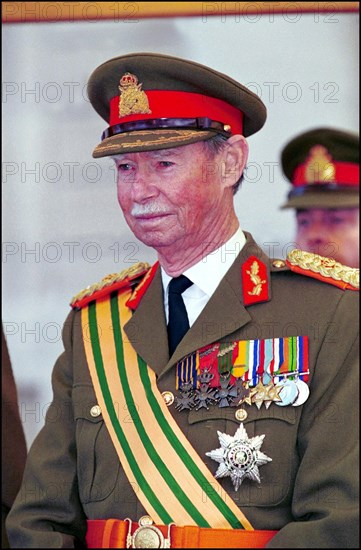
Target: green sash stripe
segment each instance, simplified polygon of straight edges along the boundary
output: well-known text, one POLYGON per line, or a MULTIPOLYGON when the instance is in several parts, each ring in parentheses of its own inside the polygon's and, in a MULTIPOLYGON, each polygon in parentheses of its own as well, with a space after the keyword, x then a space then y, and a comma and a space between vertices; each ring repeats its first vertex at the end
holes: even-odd
POLYGON ((117 435, 119 441, 127 458, 130 467, 132 471, 147 499, 150 501, 165 524, 169 524, 173 521, 166 510, 152 490, 139 467, 130 448, 119 423, 110 392, 105 373, 99 340, 96 311, 96 307, 95 303, 91 303, 88 307, 89 322, 91 343, 99 381, 107 408, 113 427, 117 435))
POLYGON ((174 434, 162 412, 158 402, 153 394, 150 381, 148 374, 148 367, 142 358, 138 356, 138 362, 140 375, 146 391, 147 397, 154 414, 168 439, 170 443, 186 465, 192 475, 197 482, 203 489, 207 495, 228 521, 234 529, 242 529, 244 528, 238 519, 204 476, 197 466, 189 456, 187 452, 174 434))
POLYGON ((187 496, 182 489, 157 452, 144 427, 136 407, 129 384, 125 367, 122 337, 120 326, 120 320, 117 295, 111 298, 111 312, 113 327, 113 331, 115 344, 119 375, 129 412, 140 437, 149 456, 171 490, 182 505, 192 517, 199 527, 210 527, 210 525, 187 496))

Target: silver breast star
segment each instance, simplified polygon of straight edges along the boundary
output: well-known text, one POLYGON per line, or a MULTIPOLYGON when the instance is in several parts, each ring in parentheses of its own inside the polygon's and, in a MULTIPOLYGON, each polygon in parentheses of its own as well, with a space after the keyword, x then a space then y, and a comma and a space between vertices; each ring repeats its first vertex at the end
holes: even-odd
POLYGON ((221 447, 206 453, 207 456, 220 463, 214 478, 226 477, 230 476, 235 489, 237 491, 243 480, 248 478, 259 483, 261 482, 258 466, 263 465, 273 460, 260 451, 265 435, 256 436, 249 439, 243 424, 240 424, 234 436, 217 431, 221 447))

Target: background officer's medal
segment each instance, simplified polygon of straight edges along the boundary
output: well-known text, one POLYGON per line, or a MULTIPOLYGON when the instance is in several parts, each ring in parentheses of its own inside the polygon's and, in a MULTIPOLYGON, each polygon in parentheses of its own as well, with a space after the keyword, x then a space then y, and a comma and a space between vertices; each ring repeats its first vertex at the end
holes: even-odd
POLYGON ((207 456, 220 463, 214 478, 226 477, 230 476, 235 489, 237 491, 243 480, 248 478, 259 483, 261 482, 258 467, 272 461, 272 459, 260 451, 265 435, 256 436, 249 439, 243 424, 240 424, 234 436, 217 431, 221 447, 205 453, 207 456))

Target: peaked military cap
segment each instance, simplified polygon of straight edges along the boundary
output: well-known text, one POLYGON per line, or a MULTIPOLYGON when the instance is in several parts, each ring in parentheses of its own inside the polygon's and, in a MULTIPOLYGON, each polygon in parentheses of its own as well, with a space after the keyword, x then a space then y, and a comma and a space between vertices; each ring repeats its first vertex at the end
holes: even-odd
POLYGON ((283 172, 292 184, 292 189, 288 196, 288 202, 281 208, 295 208, 299 209, 320 208, 345 208, 358 207, 359 203, 359 136, 353 133, 342 130, 330 128, 317 128, 301 134, 292 139, 283 149, 281 155, 281 160, 283 172))
POLYGON ((208 139, 217 134, 221 134, 227 137, 240 133, 247 137, 255 133, 264 125, 266 118, 266 107, 258 96, 241 84, 226 75, 195 62, 171 56, 151 53, 134 53, 114 58, 100 65, 91 75, 88 82, 88 96, 93 107, 109 126, 103 133, 101 142, 92 153, 95 158, 122 153, 161 149, 184 145, 208 139))

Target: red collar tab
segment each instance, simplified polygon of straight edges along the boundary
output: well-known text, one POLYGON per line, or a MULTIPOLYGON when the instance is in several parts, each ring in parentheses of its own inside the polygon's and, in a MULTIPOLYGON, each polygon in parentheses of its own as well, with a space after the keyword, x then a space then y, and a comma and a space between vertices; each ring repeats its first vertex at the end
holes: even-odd
POLYGON ((153 279, 160 263, 157 261, 145 275, 141 282, 137 286, 134 290, 130 298, 126 301, 126 306, 133 310, 137 309, 138 306, 141 300, 153 279))
POLYGON ((266 265, 255 256, 250 256, 242 266, 242 277, 243 299, 244 306, 252 305, 259 302, 267 301, 269 298, 269 285, 268 274, 266 265))
POLYGON ((243 114, 239 109, 220 99, 196 93, 178 91, 156 90, 151 90, 144 92, 139 90, 138 93, 143 93, 146 98, 143 98, 144 107, 137 110, 135 108, 125 109, 123 95, 113 97, 110 101, 110 116, 109 123, 110 127, 123 123, 141 121, 151 119, 176 119, 207 118, 222 123, 233 134, 243 134, 243 114))

